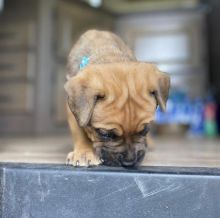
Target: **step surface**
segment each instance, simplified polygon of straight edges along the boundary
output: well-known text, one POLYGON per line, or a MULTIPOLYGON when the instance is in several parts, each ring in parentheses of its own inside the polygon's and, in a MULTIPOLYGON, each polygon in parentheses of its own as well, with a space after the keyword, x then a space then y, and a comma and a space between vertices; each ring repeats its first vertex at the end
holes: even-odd
POLYGON ((0 212, 2 218, 91 218, 104 218, 108 217, 135 218, 143 217, 152 218, 174 217, 183 218, 189 217, 208 218, 219 217, 220 211, 220 169, 214 168, 193 168, 171 167, 142 167, 138 169, 131 169, 100 167, 90 168, 78 168, 62 165, 30 164, 1 163, 0 168, 0 212))

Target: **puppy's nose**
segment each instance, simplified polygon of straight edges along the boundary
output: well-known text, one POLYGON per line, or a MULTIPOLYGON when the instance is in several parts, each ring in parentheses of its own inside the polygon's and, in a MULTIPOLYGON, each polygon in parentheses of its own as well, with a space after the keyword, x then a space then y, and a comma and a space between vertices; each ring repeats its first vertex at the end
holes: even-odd
POLYGON ((122 166, 126 167, 130 167, 135 166, 137 161, 137 157, 135 152, 130 152, 130 151, 124 154, 122 159, 121 162, 122 166))

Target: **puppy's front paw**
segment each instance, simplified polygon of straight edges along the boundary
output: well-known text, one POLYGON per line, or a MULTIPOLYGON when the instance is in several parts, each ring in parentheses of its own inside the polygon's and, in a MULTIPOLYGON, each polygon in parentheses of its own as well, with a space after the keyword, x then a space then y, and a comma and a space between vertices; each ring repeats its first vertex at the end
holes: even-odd
POLYGON ((94 151, 86 150, 81 151, 74 150, 76 151, 71 152, 67 155, 66 162, 66 164, 76 166, 84 166, 88 167, 89 166, 93 166, 101 164, 101 162, 99 158, 92 152, 94 151))

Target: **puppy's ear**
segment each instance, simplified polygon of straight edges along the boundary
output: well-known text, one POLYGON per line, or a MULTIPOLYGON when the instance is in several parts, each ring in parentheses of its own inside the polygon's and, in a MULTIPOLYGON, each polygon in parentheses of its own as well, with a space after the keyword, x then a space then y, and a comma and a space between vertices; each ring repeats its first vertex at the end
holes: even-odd
POLYGON ((164 112, 166 109, 166 103, 168 98, 170 85, 170 76, 167 74, 160 71, 153 65, 152 65, 147 69, 149 70, 148 73, 150 93, 154 95, 156 99, 157 103, 164 112))
POLYGON ((79 126, 83 127, 87 125, 89 122, 91 118, 96 102, 99 97, 103 97, 103 95, 98 89, 92 88, 90 84, 89 85, 89 81, 80 76, 76 76, 69 79, 64 86, 65 89, 67 93, 67 99, 69 107, 71 111, 74 115, 76 119, 78 122, 79 126))
POLYGON ((159 105, 163 112, 164 111, 166 110, 166 103, 168 98, 170 85, 170 77, 165 73, 158 71, 157 86, 154 92, 156 100, 157 100, 157 104, 159 105))

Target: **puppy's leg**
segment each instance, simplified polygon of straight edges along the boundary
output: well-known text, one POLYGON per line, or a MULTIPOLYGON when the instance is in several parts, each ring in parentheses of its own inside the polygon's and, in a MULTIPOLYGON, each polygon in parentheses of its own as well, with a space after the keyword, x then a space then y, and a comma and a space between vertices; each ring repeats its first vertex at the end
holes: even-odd
POLYGON ((70 152, 67 156, 66 160, 67 164, 71 164, 75 166, 81 166, 98 165, 101 163, 100 159, 96 156, 93 150, 91 141, 89 140, 84 131, 82 128, 80 128, 74 116, 70 110, 68 104, 67 107, 67 113, 68 121, 72 135, 73 143, 74 147, 74 151, 70 152))

